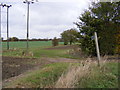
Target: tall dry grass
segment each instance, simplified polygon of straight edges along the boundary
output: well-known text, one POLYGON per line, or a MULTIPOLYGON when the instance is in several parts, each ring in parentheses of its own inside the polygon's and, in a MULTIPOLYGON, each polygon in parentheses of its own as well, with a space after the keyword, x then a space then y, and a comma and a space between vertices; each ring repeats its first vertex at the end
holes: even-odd
MULTIPOLYGON (((80 66, 72 66, 70 65, 68 69, 67 73, 63 74, 62 75, 58 80, 55 85, 55 88, 75 88, 75 84, 81 79, 84 77, 90 76, 89 75, 95 66, 97 66, 97 61, 94 61, 89 58, 85 61, 82 61, 80 66)), ((103 58, 105 59, 101 58, 104 60, 101 60, 100 64, 102 65, 100 66, 104 65, 105 61, 106 63, 106 58, 108 57, 103 58)))

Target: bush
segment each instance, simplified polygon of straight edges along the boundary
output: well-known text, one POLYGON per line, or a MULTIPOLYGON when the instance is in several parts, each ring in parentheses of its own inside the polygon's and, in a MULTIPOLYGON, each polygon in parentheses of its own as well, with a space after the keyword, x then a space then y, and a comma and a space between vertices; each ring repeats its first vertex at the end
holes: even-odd
POLYGON ((10 41, 18 41, 20 40, 16 37, 12 37, 12 38, 7 39, 10 41))
POLYGON ((55 37, 52 41, 52 45, 54 46, 58 46, 59 42, 59 40, 55 37))

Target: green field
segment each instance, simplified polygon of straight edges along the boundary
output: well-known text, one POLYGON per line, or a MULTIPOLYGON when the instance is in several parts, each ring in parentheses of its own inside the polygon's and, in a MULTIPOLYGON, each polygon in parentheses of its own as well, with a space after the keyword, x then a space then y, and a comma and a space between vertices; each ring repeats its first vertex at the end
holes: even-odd
MULTIPOLYGON (((43 47, 52 46, 52 41, 29 41, 29 48, 43 47)), ((9 42, 10 49, 17 48, 26 48, 26 46, 27 42, 25 41, 20 41, 16 42, 9 42)), ((7 42, 2 42, 2 47, 4 51, 7 47, 7 42)), ((59 42, 59 44, 63 44, 63 42, 59 42)))
MULTIPOLYGON (((5 56, 20 57, 26 58, 25 57, 29 58, 33 58, 48 57, 57 57, 72 58, 76 58, 72 56, 67 53, 68 50, 71 50, 69 49, 49 49, 51 50, 45 48, 55 48, 52 46, 52 42, 50 41, 29 41, 29 47, 28 51, 34 55, 29 55, 25 56, 24 57, 23 52, 26 52, 26 42, 22 41, 17 41, 19 42, 10 42, 10 50, 7 50, 6 46, 7 42, 2 42, 3 47, 1 48, 3 48, 3 52, 2 55, 5 56)), ((63 42, 59 42, 59 46, 55 46, 58 47, 60 47, 62 45, 63 47, 63 42)))

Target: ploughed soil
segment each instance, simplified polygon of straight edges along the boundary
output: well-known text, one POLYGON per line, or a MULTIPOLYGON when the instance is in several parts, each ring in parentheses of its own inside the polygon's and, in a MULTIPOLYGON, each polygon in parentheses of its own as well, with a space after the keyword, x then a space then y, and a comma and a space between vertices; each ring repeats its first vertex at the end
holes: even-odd
POLYGON ((36 59, 23 58, 9 57, 4 57, 3 55, 2 60, 2 77, 3 81, 6 79, 17 76, 31 69, 32 69, 37 66, 41 67, 46 64, 47 64, 51 63, 49 61, 45 61, 36 59))

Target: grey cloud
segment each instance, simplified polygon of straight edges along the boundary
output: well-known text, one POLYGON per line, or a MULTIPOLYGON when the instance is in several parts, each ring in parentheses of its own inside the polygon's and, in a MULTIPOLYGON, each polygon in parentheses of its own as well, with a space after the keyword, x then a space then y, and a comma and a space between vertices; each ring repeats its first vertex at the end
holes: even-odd
MULTIPOLYGON (((65 30, 75 27, 76 26, 72 23, 76 21, 77 21, 77 17, 82 13, 84 9, 88 8, 88 1, 90 0, 85 0, 78 3, 73 2, 75 3, 68 2, 70 3, 52 2, 43 2, 35 3, 30 5, 30 38, 43 38, 45 37, 52 38, 56 36, 56 37, 60 37, 60 33, 64 31, 65 30)), ((22 3, 22 1, 20 0, 15 0, 19 2, 13 2, 11 1, 13 5, 10 9, 10 20, 9 18, 10 24, 10 35, 11 37, 14 36, 21 38, 26 38, 26 15, 27 5, 22 3)), ((4 37, 6 37, 4 33, 3 36, 4 37)), ((2 0, 3 2, 5 1, 3 0, 2 0)))

